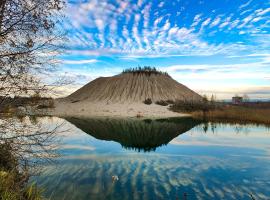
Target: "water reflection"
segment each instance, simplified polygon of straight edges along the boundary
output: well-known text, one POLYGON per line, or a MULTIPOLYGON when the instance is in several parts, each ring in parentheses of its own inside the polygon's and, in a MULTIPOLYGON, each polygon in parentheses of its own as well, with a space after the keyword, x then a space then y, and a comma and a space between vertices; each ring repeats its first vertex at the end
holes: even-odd
POLYGON ((182 118, 160 119, 155 120, 147 119, 143 120, 137 119, 131 119, 127 120, 119 119, 105 119, 99 118, 101 119, 66 118, 67 122, 68 121, 86 133, 96 138, 101 140, 114 141, 120 143, 124 148, 147 152, 150 151, 155 151, 158 146, 166 145, 173 139, 179 135, 184 133, 188 131, 200 123, 199 121, 191 118, 182 118))
POLYGON ((199 199, 226 199, 249 200, 252 194, 255 199, 269 199, 270 193, 270 149, 269 130, 262 127, 239 125, 203 123, 189 119, 150 120, 85 119, 73 118, 68 119, 71 132, 66 134, 63 139, 62 157, 55 163, 46 165, 42 174, 35 179, 39 185, 45 189, 45 197, 56 200, 113 199, 184 199, 185 193, 188 200, 199 199), (133 150, 122 148, 120 145, 142 151, 138 152, 133 150))

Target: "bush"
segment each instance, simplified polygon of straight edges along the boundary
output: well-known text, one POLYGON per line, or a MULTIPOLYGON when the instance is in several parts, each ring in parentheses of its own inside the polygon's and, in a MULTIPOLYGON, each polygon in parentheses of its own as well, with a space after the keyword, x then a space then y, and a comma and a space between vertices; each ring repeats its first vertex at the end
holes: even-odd
POLYGON ((168 106, 170 104, 166 101, 161 100, 159 101, 154 102, 158 105, 164 106, 168 106))
POLYGON ((214 109, 217 108, 217 105, 215 104, 203 101, 177 101, 172 105, 170 106, 170 110, 177 112, 190 112, 201 111, 206 112, 214 109))
POLYGON ((146 98, 148 99, 144 100, 144 104, 148 105, 152 104, 152 100, 150 98, 146 98))
POLYGON ((173 104, 176 103, 172 100, 167 100, 165 101, 169 104, 173 104))
POLYGON ((52 108, 50 106, 46 105, 39 105, 38 104, 37 109, 45 109, 52 108))
POLYGON ((42 100, 44 101, 40 102, 41 104, 37 106, 37 109, 46 109, 55 108, 54 101, 53 99, 49 99, 47 100, 42 100))

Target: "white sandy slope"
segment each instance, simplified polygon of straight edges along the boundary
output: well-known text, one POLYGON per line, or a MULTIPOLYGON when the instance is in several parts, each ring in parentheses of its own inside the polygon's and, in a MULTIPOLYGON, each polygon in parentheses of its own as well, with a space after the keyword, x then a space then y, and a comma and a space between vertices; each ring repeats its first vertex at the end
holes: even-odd
POLYGON ((160 101, 165 101, 169 100, 173 101, 182 100, 198 101, 202 100, 202 97, 184 85, 179 83, 167 75, 161 74, 152 74, 148 75, 147 73, 127 73, 125 74, 121 74, 110 77, 102 77, 95 79, 65 98, 66 101, 73 102, 94 102, 92 103, 101 102, 106 102, 111 104, 126 103, 124 104, 133 103, 142 103, 146 99, 150 98, 153 102, 160 101))
POLYGON ((65 98, 56 100, 55 107, 52 113, 53 115, 62 116, 72 116, 95 117, 102 117, 106 116, 111 117, 134 117, 138 116, 143 117, 159 118, 174 117, 180 117, 185 115, 173 112, 168 110, 168 106, 161 106, 154 103, 150 105, 143 104, 143 101, 149 98, 154 102, 161 101, 175 101, 180 100, 201 101, 202 97, 190 89, 174 80, 170 76, 157 72, 147 73, 149 72, 143 72, 139 73, 124 73, 110 77, 100 77, 90 82, 65 98))
POLYGON ((135 103, 129 104, 127 103, 109 104, 101 102, 100 103, 94 102, 96 103, 88 102, 80 102, 72 103, 61 100, 56 100, 55 105, 55 109, 50 112, 51 115, 63 117, 73 116, 74 117, 132 117, 158 118, 179 117, 188 116, 185 114, 178 113, 168 110, 168 106, 162 106, 154 104, 148 105, 141 103, 135 103))

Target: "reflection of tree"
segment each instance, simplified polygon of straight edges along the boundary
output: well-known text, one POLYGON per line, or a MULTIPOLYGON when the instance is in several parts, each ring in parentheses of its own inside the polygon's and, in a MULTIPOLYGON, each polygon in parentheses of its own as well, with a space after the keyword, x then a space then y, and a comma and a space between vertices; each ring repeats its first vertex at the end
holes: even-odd
POLYGON ((56 146, 55 145, 55 134, 60 132, 59 128, 63 125, 62 124, 58 124, 52 127, 45 128, 41 121, 32 116, 33 117, 13 118, 12 117, 13 123, 6 124, 10 121, 0 120, 0 142, 3 144, 9 144, 11 153, 16 157, 21 159, 21 161, 28 162, 30 161, 29 158, 35 158, 31 161, 35 163, 39 158, 44 159, 49 159, 56 156, 55 151, 56 146))
MULTIPOLYGON (((216 133, 216 129, 219 128, 229 126, 233 129, 236 134, 242 133, 246 135, 248 135, 250 132, 250 127, 254 126, 249 124, 244 125, 235 123, 229 123, 211 122, 205 122, 201 124, 202 125, 198 127, 199 129, 206 133, 208 133, 209 129, 209 127, 211 128, 211 132, 214 133, 216 133)), ((263 127, 267 129, 269 128, 265 127, 263 127)))
POLYGON ((66 119, 80 129, 98 139, 105 140, 112 140, 117 142, 121 144, 124 148, 133 149, 140 151, 154 151, 157 147, 168 144, 172 139, 198 125, 201 122, 188 118, 173 119, 155 120, 129 120, 107 119, 90 119, 70 118, 66 119))
POLYGON ((56 156, 56 142, 55 134, 60 132, 59 128, 63 125, 61 124, 56 125, 53 127, 44 127, 44 124, 35 119, 23 118, 19 119, 14 117, 14 118, 7 120, 0 120, 0 199, 7 199, 7 194, 8 195, 13 197, 8 199, 22 199, 22 196, 29 195, 25 199, 35 199, 41 196, 41 191, 33 184, 27 188, 28 179, 38 171, 40 162, 49 161, 56 156))

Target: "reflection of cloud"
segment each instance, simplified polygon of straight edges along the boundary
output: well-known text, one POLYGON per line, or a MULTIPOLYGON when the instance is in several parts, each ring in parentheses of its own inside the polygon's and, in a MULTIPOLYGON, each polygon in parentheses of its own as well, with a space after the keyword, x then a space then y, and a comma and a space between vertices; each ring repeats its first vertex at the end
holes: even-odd
POLYGON ((64 150, 69 149, 69 150, 73 149, 86 150, 92 151, 95 150, 95 147, 90 146, 88 145, 89 146, 74 145, 62 145, 60 148, 64 150))
MULTIPOLYGON (((270 155, 269 147, 270 143, 267 141, 269 137, 268 128, 261 126, 262 127, 257 127, 245 125, 229 125, 223 124, 217 125, 209 123, 204 125, 200 125, 190 131, 186 134, 179 136, 169 143, 173 145, 186 146, 191 146, 189 147, 195 146, 219 148, 229 148, 227 149, 237 148, 241 149, 242 148, 250 149, 249 151, 253 151, 254 155, 252 156, 257 156, 259 151, 264 153, 270 155), (207 125, 206 134, 203 130, 206 125, 207 125)), ((236 151, 235 155, 238 153, 236 151)))
MULTIPOLYGON (((269 190, 269 184, 266 180, 255 178, 251 171, 257 166, 256 162, 247 163, 238 159, 216 159, 208 157, 180 156, 182 157, 150 156, 124 156, 116 155, 112 156, 100 155, 96 157, 89 157, 85 160, 80 160, 80 157, 70 160, 66 160, 56 166, 47 166, 43 174, 37 179, 37 183, 46 188, 46 196, 53 195, 54 199, 63 197, 62 189, 65 188, 65 194, 71 199, 84 199, 90 197, 94 199, 116 199, 120 195, 129 199, 171 199, 176 197, 181 198, 186 191, 190 199, 208 199, 210 195, 214 199, 247 199, 250 192, 257 198, 261 195, 265 199, 269 190), (117 175, 119 179, 118 183, 113 183, 111 179, 111 175, 117 175), (243 170, 250 171, 252 173, 247 173, 243 170), (248 182, 242 180, 253 180, 248 182), (54 184, 58 182, 62 184, 54 184)), ((265 172, 261 171, 256 168, 257 174, 263 176, 265 172)))
MULTIPOLYGON (((73 132, 71 139, 68 133, 64 136, 64 143, 65 147, 74 149, 74 151, 67 151, 64 156, 55 163, 46 165, 43 172, 40 176, 34 178, 45 190, 45 196, 54 199, 62 199, 66 196, 70 199, 118 199, 120 196, 127 199, 167 199, 182 198, 184 193, 188 193, 188 199, 239 199, 249 199, 249 193, 253 194, 256 199, 267 199, 270 193, 270 184, 268 178, 270 173, 269 164, 269 156, 256 151, 257 144, 261 144, 260 148, 264 148, 265 145, 269 147, 268 131, 260 127, 249 127, 248 135, 245 135, 241 132, 237 134, 234 130, 235 127, 227 125, 217 127, 217 130, 213 133, 208 132, 204 134, 200 128, 195 128, 174 140, 173 143, 182 141, 191 142, 189 148, 185 145, 169 145, 167 148, 161 149, 156 153, 149 153, 145 154, 127 151, 113 151, 112 142, 103 143, 85 134, 73 126, 69 124, 73 132), (221 146, 222 141, 226 147, 228 143, 233 146, 238 142, 238 148, 225 148, 221 146), (119 181, 113 182, 111 178, 114 174, 119 177, 119 181), (248 148, 242 148, 243 144, 251 146, 248 148), (75 149, 82 150, 79 155, 75 149), (206 144, 209 143, 203 147, 200 147, 201 144, 206 144), (217 144, 216 148, 212 147, 217 144)), ((56 117, 56 122, 62 121, 56 117)))

